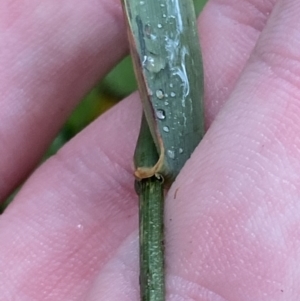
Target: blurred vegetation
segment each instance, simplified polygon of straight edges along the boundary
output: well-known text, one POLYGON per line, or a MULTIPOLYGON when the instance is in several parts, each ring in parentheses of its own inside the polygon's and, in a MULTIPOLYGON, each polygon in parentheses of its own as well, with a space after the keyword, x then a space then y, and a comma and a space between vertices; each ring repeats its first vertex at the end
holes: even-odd
MULTIPOLYGON (((77 107, 69 118, 64 126, 51 145, 44 156, 43 160, 44 160, 56 153, 63 145, 96 118, 120 100, 136 90, 137 87, 130 57, 128 55, 100 82, 87 95, 77 107)), ((196 13, 198 14, 208 0, 194 0, 196 13)), ((0 215, 16 194, 16 191, 1 205, 0 203, 0 215)))

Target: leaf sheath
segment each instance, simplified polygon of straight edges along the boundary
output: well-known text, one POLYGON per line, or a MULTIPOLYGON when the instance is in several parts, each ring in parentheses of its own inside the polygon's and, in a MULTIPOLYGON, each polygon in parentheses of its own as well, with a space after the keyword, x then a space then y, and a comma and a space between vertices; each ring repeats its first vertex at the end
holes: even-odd
POLYGON ((151 169, 141 166, 137 168, 136 174, 137 178, 146 178, 158 174, 163 175, 166 181, 170 183, 174 180, 184 164, 200 141, 204 133, 203 102, 203 84, 202 63, 196 27, 196 19, 192 0, 168 0, 143 1, 137 0, 123 0, 124 9, 127 19, 132 55, 142 101, 146 118, 160 158, 151 169))

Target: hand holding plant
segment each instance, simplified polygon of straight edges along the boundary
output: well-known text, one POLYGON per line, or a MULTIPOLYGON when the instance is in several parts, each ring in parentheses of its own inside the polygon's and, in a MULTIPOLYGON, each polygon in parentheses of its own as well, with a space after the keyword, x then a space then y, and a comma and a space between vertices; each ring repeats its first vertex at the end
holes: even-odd
MULTIPOLYGON (((299 21, 300 13, 298 0, 260 2, 259 7, 255 1, 223 1, 211 0, 202 13, 198 23, 202 48, 205 74, 205 102, 207 133, 171 187, 166 201, 166 288, 168 300, 276 300, 298 300, 299 296, 299 196, 300 145, 299 140, 299 21)), ((137 229, 137 199, 132 184, 133 179, 131 162, 140 125, 141 109, 138 95, 134 94, 101 117, 72 140, 57 154, 32 174, 14 201, 0 218, 0 295, 3 300, 88 300, 139 300, 137 229)), ((125 26, 119 1, 67 2, 46 0, 27 3, 2 1, 1 6, 0 88, 1 92, 0 128, 2 141, 0 150, 1 194, 2 199, 30 172, 75 105, 97 80, 109 70, 127 51, 125 26)))

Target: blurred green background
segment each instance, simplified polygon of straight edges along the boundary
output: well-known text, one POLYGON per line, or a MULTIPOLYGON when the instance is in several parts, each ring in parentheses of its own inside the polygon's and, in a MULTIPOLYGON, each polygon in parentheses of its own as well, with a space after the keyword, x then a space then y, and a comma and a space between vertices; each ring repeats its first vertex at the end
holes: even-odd
MULTIPOLYGON (((126 57, 100 82, 92 89, 82 101, 69 118, 66 123, 49 148, 44 156, 44 160, 56 153, 60 147, 61 147, 69 140, 96 118, 119 101, 137 89, 136 82, 130 57, 126 57)), ((194 0, 195 8, 197 15, 201 11, 207 0, 194 0)), ((7 205, 13 198, 16 193, 15 191, 2 206, 0 204, 0 215, 7 205)))

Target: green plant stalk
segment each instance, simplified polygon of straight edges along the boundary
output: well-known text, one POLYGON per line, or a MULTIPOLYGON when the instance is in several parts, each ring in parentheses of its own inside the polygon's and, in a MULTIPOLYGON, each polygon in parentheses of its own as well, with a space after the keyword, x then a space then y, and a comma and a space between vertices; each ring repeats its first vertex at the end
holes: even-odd
POLYGON ((196 27, 196 19, 192 0, 122 0, 127 22, 131 53, 140 93, 144 109, 144 115, 135 154, 135 167, 136 185, 140 201, 140 284, 142 301, 164 301, 165 297, 164 268, 163 224, 164 187, 168 187, 173 181, 200 141, 204 134, 203 97, 203 82, 202 63, 196 27))
MULTIPOLYGON (((147 301, 151 300, 160 301, 164 301, 165 291, 164 268, 164 233, 163 229, 164 203, 164 191, 162 177, 153 176, 142 180, 136 180, 136 190, 139 197, 139 220, 140 254, 140 293, 142 301, 147 301)), ((143 114, 140 132, 134 157, 135 166, 152 166, 158 161, 158 154, 146 120, 143 114)))
POLYGON ((163 229, 164 203, 163 186, 162 181, 154 176, 154 177, 141 180, 139 184, 140 194, 139 196, 140 200, 140 250, 140 293, 142 301, 154 300, 157 301, 163 301, 165 296, 164 260, 164 233, 163 229))

